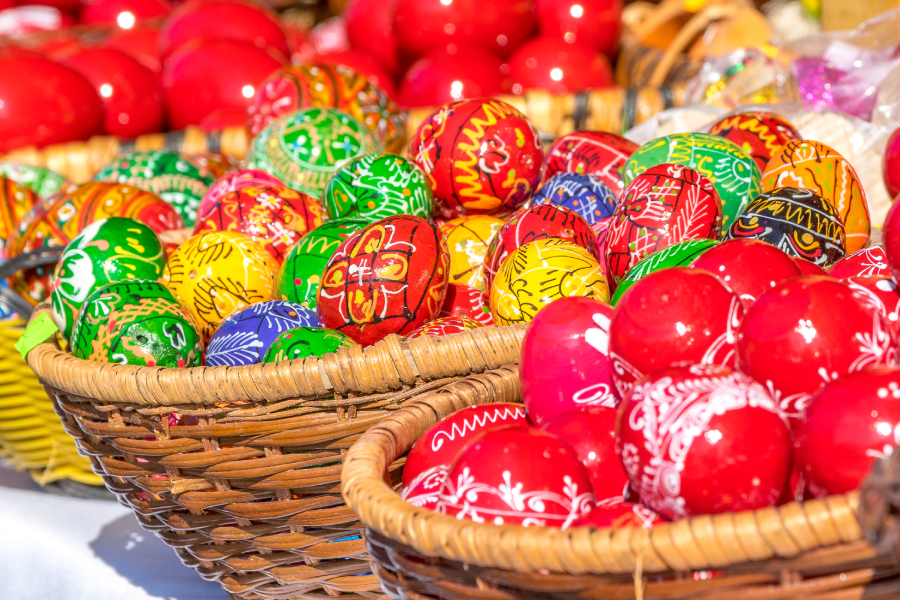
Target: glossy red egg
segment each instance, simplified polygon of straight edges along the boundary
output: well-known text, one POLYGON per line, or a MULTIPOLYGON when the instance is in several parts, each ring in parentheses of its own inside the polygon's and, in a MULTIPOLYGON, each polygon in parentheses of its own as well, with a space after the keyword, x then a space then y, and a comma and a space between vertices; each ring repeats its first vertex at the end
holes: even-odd
POLYGON ((537 425, 545 425, 558 416, 568 411, 591 406, 616 407, 618 403, 611 377, 611 366, 609 356, 609 331, 613 310, 610 306, 587 297, 567 297, 555 300, 537 313, 523 340, 520 362, 520 378, 523 400, 529 415, 537 425))
POLYGON ((171 5, 163 0, 94 0, 86 3, 81 12, 81 22, 87 24, 113 25, 123 30, 131 30, 136 24, 148 19, 162 17, 168 15, 171 10, 171 5))
POLYGON ((761 385, 746 375, 726 367, 691 365, 662 370, 647 376, 635 385, 632 395, 620 406, 617 445, 630 481, 639 494, 641 502, 667 519, 759 509, 775 505, 787 483, 791 462, 791 439, 789 430, 776 402, 761 385))
POLYGON ((156 74, 161 84, 162 63, 157 54, 159 30, 154 28, 133 28, 135 29, 117 31, 103 40, 102 47, 118 50, 127 54, 156 74))
POLYGON ((533 39, 520 45, 509 58, 510 77, 512 82, 512 93, 519 94, 531 89, 540 89, 562 95, 586 90, 610 87, 614 85, 609 60, 601 54, 580 46, 569 44, 562 40, 542 37, 533 39))
POLYGON ((828 272, 823 268, 818 265, 800 257, 792 257, 795 263, 800 269, 803 275, 824 276, 828 276, 828 272))
POLYGON ((621 26, 622 8, 622 0, 535 0, 535 11, 538 21, 540 32, 543 37, 552 37, 570 44, 576 44, 604 54, 612 60, 617 50, 621 26))
POLYGON ((882 228, 884 240, 884 246, 888 264, 892 275, 895 280, 900 279, 900 203, 894 202, 886 216, 882 228))
POLYGON ((691 263, 691 268, 706 270, 715 275, 740 297, 743 304, 747 307, 754 303, 758 297, 784 280, 802 275, 800 269, 791 257, 772 245, 757 240, 745 239, 726 240, 710 248, 691 263))
POLYGON ((352 48, 361 54, 371 57, 386 71, 390 73, 397 73, 399 69, 398 48, 397 40, 393 28, 395 0, 354 0, 346 6, 343 13, 348 39, 352 48))
POLYGON ((870 366, 897 364, 896 342, 885 318, 877 311, 871 310, 856 298, 852 289, 843 283, 827 277, 805 276, 783 282, 760 297, 748 310, 738 330, 736 367, 765 386, 787 416, 793 420, 801 418, 812 394, 825 383, 870 366))
POLYGON ((216 110, 202 119, 198 125, 202 129, 207 132, 220 132, 227 128, 231 128, 235 127, 242 128, 246 127, 246 121, 247 113, 246 109, 238 107, 230 107, 216 110))
POLYGON ((621 399, 627 399, 635 382, 646 374, 681 363, 734 366, 736 332, 744 313, 740 299, 716 277, 707 272, 688 268, 672 267, 651 273, 635 283, 617 307, 610 324, 609 354, 612 365, 612 377, 621 399))
POLYGON ((99 132, 103 121, 103 107, 100 98, 89 81, 74 69, 48 60, 24 58, 0 58, 0 152, 6 152, 16 148, 33 145, 40 147, 52 144, 85 139, 99 132))
POLYGON ((827 271, 828 275, 837 279, 842 279, 850 277, 890 277, 890 271, 884 246, 878 245, 862 249, 839 260, 827 271))
POLYGON ((490 309, 489 298, 485 293, 471 286, 464 284, 449 284, 440 310, 438 314, 438 318, 450 316, 466 316, 485 326, 494 325, 494 321, 490 309))
POLYGON ((476 98, 497 95, 504 92, 501 60, 489 51, 476 46, 466 46, 458 49, 451 43, 452 53, 443 48, 433 49, 411 65, 404 75, 400 87, 398 99, 399 105, 407 107, 436 106, 467 98, 476 98))
POLYGON ((316 55, 315 62, 331 65, 342 65, 355 71, 380 88, 392 99, 397 98, 397 91, 394 79, 389 72, 385 70, 373 59, 355 51, 348 50, 340 52, 324 53, 316 55))
POLYGON ((264 50, 244 42, 225 40, 214 40, 183 47, 168 59, 163 74, 163 82, 166 107, 170 128, 181 129, 189 125, 198 125, 205 117, 218 110, 232 108, 248 108, 251 104, 256 91, 265 78, 282 65, 264 50))
POLYGON ((586 526, 600 528, 635 528, 648 529, 666 523, 659 515, 650 509, 638 503, 629 502, 619 499, 598 502, 594 509, 572 522, 568 528, 586 526))
POLYGON ((873 310, 877 311, 884 316, 895 335, 900 334, 900 289, 890 277, 852 277, 841 280, 853 290, 856 297, 859 301, 873 310))
POLYGON ((617 134, 595 131, 577 131, 559 137, 546 152, 546 163, 545 180, 556 174, 566 172, 593 175, 601 179, 620 199, 623 194, 624 186, 620 172, 628 159, 639 146, 635 143, 617 134))
POLYGON ((508 426, 483 433, 462 450, 449 469, 441 489, 436 511, 456 518, 496 524, 519 524, 525 526, 547 526, 564 527, 593 508, 595 503, 587 470, 570 447, 554 436, 533 428, 522 426, 508 426))
POLYGON ((885 185, 889 194, 892 199, 896 199, 900 192, 900 129, 893 132, 886 145, 883 157, 883 176, 885 185))
POLYGON ((126 139, 131 139, 144 134, 162 132, 164 123, 163 106, 163 95, 157 78, 152 72, 130 56, 117 50, 106 48, 88 48, 68 56, 61 61, 86 77, 94 87, 103 102, 104 110, 103 130, 107 134, 126 139))

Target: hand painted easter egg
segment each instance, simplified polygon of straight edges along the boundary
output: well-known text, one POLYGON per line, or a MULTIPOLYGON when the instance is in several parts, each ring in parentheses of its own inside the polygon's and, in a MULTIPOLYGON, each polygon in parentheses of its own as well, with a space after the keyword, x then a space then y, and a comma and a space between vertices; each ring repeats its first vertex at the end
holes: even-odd
POLYGON ((203 351, 203 344, 194 320, 189 313, 164 286, 154 281, 140 280, 128 280, 110 283, 96 290, 86 298, 73 330, 71 342, 72 353, 75 357, 97 362, 106 362, 153 367, 199 367, 203 351))
POLYGON ((844 228, 839 216, 831 204, 810 190, 793 188, 780 188, 761 194, 742 211, 723 237, 727 239, 756 239, 769 243, 789 255, 799 257, 824 267, 832 264, 844 256, 846 252, 846 240, 844 228))
POLYGON ((402 215, 379 220, 347 238, 328 261, 317 296, 316 309, 324 326, 341 332, 365 346, 371 345, 392 333, 405 335, 434 318, 441 307, 449 276, 449 254, 444 239, 435 225, 418 217, 402 215))
POLYGON ((613 407, 619 405, 611 377, 611 366, 608 353, 609 327, 613 312, 612 307, 591 298, 569 297, 555 300, 537 313, 522 342, 519 377, 522 390, 522 399, 531 418, 539 426, 544 425, 560 414, 577 409, 596 406, 613 407))
POLYGON ((530 242, 520 247, 504 262, 492 284, 490 297, 491 311, 497 325, 508 325, 532 321, 539 310, 559 298, 574 296, 583 296, 606 303, 609 297, 608 287, 599 263, 595 257, 581 246, 555 237, 530 242))
POLYGON ((551 177, 560 173, 574 173, 595 176, 608 186, 619 199, 622 195, 625 187, 621 172, 630 156, 638 149, 638 145, 623 137, 612 133, 596 131, 576 131, 559 137, 546 152, 546 170, 545 177, 551 177))
POLYGON ((36 205, 40 202, 38 195, 30 188, 15 182, 13 179, 0 175, 0 255, 5 248, 8 240, 26 214, 36 205))
POLYGON ((804 275, 829 276, 826 270, 820 266, 804 258, 792 256, 791 257, 804 275))
POLYGON ((229 172, 223 175, 210 186, 198 205, 197 214, 204 213, 208 205, 220 199, 227 194, 248 187, 284 187, 284 183, 272 175, 263 171, 252 169, 242 169, 229 172))
POLYGON ((21 185, 29 188, 41 198, 45 198, 59 191, 67 182, 63 175, 44 167, 9 161, 0 161, 0 176, 6 177, 21 185))
POLYGON ((278 266, 274 259, 248 236, 232 232, 205 232, 193 236, 183 243, 170 256, 161 280, 186 307, 196 320, 203 340, 209 340, 215 330, 228 316, 253 304, 274 299, 278 266))
POLYGON ((269 347, 262 361, 264 363, 278 362, 301 359, 313 356, 319 357, 336 351, 340 348, 348 348, 357 345, 354 341, 339 332, 315 326, 303 326, 290 329, 281 333, 269 347))
POLYGON ((51 284, 52 309, 54 320, 67 341, 71 339, 71 334, 79 312, 90 294, 98 288, 113 282, 127 280, 157 280, 162 274, 166 260, 163 247, 156 235, 149 227, 133 219, 113 217, 108 219, 102 219, 89 225, 68 244, 57 265, 51 284))
POLYGON ((569 528, 587 526, 597 528, 613 528, 617 529, 630 528, 650 529, 665 522, 656 512, 640 504, 629 502, 620 499, 611 501, 599 502, 595 508, 572 523, 569 528))
POLYGON ((627 291, 637 282, 651 273, 670 267, 687 267, 697 258, 720 243, 716 240, 702 239, 677 243, 649 255, 634 265, 617 285, 610 303, 614 307, 619 304, 627 291))
POLYGON ((791 434, 779 412, 777 403, 760 384, 743 374, 726 367, 691 365, 662 370, 648 376, 636 384, 630 397, 620 408, 617 445, 630 481, 640 495, 641 502, 668 519, 760 509, 775 505, 787 483, 791 460, 791 434))
POLYGON ((483 325, 474 320, 464 316, 450 316, 436 319, 423 325, 406 335, 406 339, 414 339, 420 337, 440 337, 452 334, 460 333, 483 327, 483 325))
POLYGON ((207 346, 206 366, 236 366, 260 363, 272 344, 285 331, 298 327, 319 327, 320 323, 315 312, 298 304, 279 300, 271 300, 253 304, 232 314, 223 320, 211 337, 207 346))
POLYGON ((888 263, 885 247, 881 245, 876 245, 856 251, 835 262, 828 271, 829 276, 839 279, 851 277, 890 277, 891 273, 888 263))
POLYGON ((284 115, 273 121, 254 139, 246 159, 247 168, 263 170, 285 182, 289 187, 315 197, 320 197, 332 175, 348 162, 368 154, 381 152, 382 148, 374 134, 354 117, 338 110, 325 108, 308 108, 284 115))
POLYGON ((468 215, 453 219, 440 226, 441 233, 445 236, 450 254, 450 284, 466 284, 482 291, 486 291, 489 284, 485 280, 484 263, 489 247, 497 233, 504 224, 503 220, 486 215, 468 215))
POLYGON ((620 203, 616 208, 607 233, 606 244, 606 265, 612 281, 618 283, 635 264, 650 254, 677 243, 697 239, 719 239, 722 218, 721 207, 716 190, 710 180, 698 171, 676 164, 658 164, 643 171, 630 182, 620 203))
POLYGON ((853 291, 856 298, 863 304, 873 310, 877 311, 884 316, 895 336, 900 335, 900 289, 890 277, 852 277, 843 279, 842 282, 848 285, 853 291))
POLYGON ((428 219, 431 215, 433 207, 432 192, 421 169, 414 164, 395 154, 369 154, 346 164, 338 170, 328 182, 322 198, 331 218, 356 217, 367 218, 370 222, 391 216, 406 214, 428 219))
POLYGON ((411 158, 427 175, 434 195, 437 210, 446 218, 470 214, 481 214, 513 210, 529 200, 541 180, 543 169, 543 150, 537 131, 524 115, 510 105, 498 100, 473 99, 455 102, 442 107, 423 121, 410 141, 408 153, 411 158))
POLYGON ((711 126, 708 133, 722 137, 734 143, 755 161, 761 172, 765 171, 768 162, 788 144, 801 139, 800 135, 790 122, 776 114, 768 112, 746 112, 728 116, 718 121, 711 126))
POLYGON ((583 218, 591 225, 597 222, 611 217, 617 204, 617 197, 609 187, 597 177, 590 175, 584 175, 573 173, 560 173, 549 178, 541 187, 532 199, 530 205, 552 204, 573 210, 583 218))
POLYGON ((444 301, 438 314, 439 318, 451 316, 466 316, 485 326, 495 325, 490 310, 489 297, 479 289, 463 284, 451 284, 447 286, 444 301))
POLYGON ((310 308, 316 308, 316 298, 321 280, 329 259, 336 251, 339 245, 350 236, 370 224, 368 220, 360 218, 344 218, 331 221, 317 227, 305 235, 290 248, 277 275, 277 294, 281 299, 299 303, 310 308))
POLYGON ((303 193, 286 187, 248 187, 227 194, 218 200, 208 203, 203 213, 199 213, 193 231, 194 235, 205 231, 231 231, 245 234, 256 242, 281 265, 288 250, 304 235, 323 223, 324 211, 318 200, 303 193))
POLYGON ((730 227, 735 218, 752 199, 756 198, 760 190, 761 172, 753 159, 732 142, 718 136, 699 133, 682 133, 662 137, 649 142, 635 151, 623 168, 623 180, 626 187, 643 172, 657 165, 670 163, 683 165, 699 171, 713 184, 721 204, 722 230, 730 227))

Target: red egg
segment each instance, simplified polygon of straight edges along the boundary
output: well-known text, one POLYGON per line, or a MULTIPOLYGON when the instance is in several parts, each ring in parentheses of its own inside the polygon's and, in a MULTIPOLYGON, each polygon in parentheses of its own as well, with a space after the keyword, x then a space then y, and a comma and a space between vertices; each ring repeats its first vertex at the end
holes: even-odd
POLYGON ((485 432, 468 444, 458 455, 449 469, 441 489, 436 511, 456 518, 496 524, 519 524, 525 526, 547 526, 564 527, 593 508, 595 503, 587 470, 570 447, 554 436, 534 428, 513 425, 485 432))
POLYGON ((635 382, 646 374, 681 363, 734 366, 736 332, 744 313, 740 299, 716 277, 704 271, 679 267, 673 267, 650 273, 633 285, 614 313, 610 327, 609 354, 612 365, 612 377, 621 399, 627 399, 635 382))
POLYGON ((162 64, 157 54, 159 35, 159 30, 152 28, 136 28, 134 29, 117 31, 103 40, 102 47, 118 50, 132 57, 145 67, 157 74, 161 84, 162 64))
POLYGON ((873 310, 877 311, 884 316, 895 335, 900 334, 900 289, 890 277, 852 277, 841 280, 853 290, 856 297, 859 301, 873 310))
POLYGON ((392 99, 397 97, 397 92, 393 77, 371 58, 354 51, 347 51, 318 54, 314 60, 319 63, 331 65, 342 65, 355 71, 380 88, 392 99))
POLYGON ((438 314, 439 318, 450 316, 466 316, 485 326, 494 325, 494 321, 490 310, 489 299, 485 293, 471 286, 464 284, 449 284, 440 310, 438 314))
POLYGON ((534 31, 536 22, 530 0, 396 0, 394 15, 394 30, 400 50, 413 57, 417 57, 434 48, 454 43, 459 46, 478 45, 495 53, 499 56, 505 56, 534 31))
MULTIPOLYGON (((24 38, 38 33, 61 32, 70 28, 74 25, 75 21, 68 11, 52 6, 46 6, 34 3, 22 6, 12 7, 8 5, 0 7, 2 14, 0 18, 0 36, 8 40, 24 38)), ((49 41, 53 39, 57 36, 50 36, 49 41)), ((38 36, 36 42, 42 36, 38 36)))
POLYGON ((171 129, 181 129, 189 125, 196 125, 213 112, 221 109, 236 108, 246 109, 251 105, 256 90, 266 77, 282 65, 265 51, 243 42, 224 40, 215 40, 186 46, 171 56, 166 64, 163 75, 165 102, 171 129))
POLYGON ((850 277, 891 277, 884 246, 877 245, 862 249, 839 260, 827 271, 828 275, 837 279, 842 279, 850 277))
POLYGON ((509 58, 510 77, 512 81, 512 93, 519 94, 531 89, 540 89, 562 95, 592 89, 606 88, 614 85, 610 64, 606 57, 578 45, 572 45, 561 40, 550 38, 535 38, 519 46, 509 58))
POLYGON ((897 363, 896 342, 885 318, 858 301, 850 287, 836 280, 824 277, 805 276, 783 282, 760 297, 748 310, 738 330, 736 367, 765 386, 785 414, 793 420, 801 419, 811 395, 825 383, 870 366, 897 363))
POLYGON ((900 369, 889 367, 875 367, 851 374, 826 384, 812 396, 804 419, 797 424, 795 442, 797 465, 805 480, 809 492, 818 497, 847 493, 857 490, 868 475, 876 459, 889 458, 900 441, 900 369))
POLYGON ((393 30, 394 8, 397 0, 354 0, 348 4, 343 13, 348 39, 352 48, 361 54, 371 57, 385 70, 391 73, 397 73, 399 68, 397 40, 393 30))
POLYGON ((612 307, 590 298, 580 297, 569 297, 556 300, 538 311, 523 340, 520 364, 520 380, 522 388, 522 398, 529 415, 537 425, 545 425, 559 415, 575 409, 591 406, 616 407, 618 403, 612 381, 609 354, 609 329, 613 311, 612 307))
POLYGON ((726 116, 712 125, 708 130, 709 134, 722 137, 734 143, 756 162, 761 172, 765 172, 767 166, 770 160, 780 153, 783 148, 790 143, 801 139, 800 134, 788 120, 774 113, 768 112, 743 112, 726 116))
POLYGON ((342 16, 336 16, 324 20, 315 25, 310 32, 309 39, 313 46, 317 54, 336 53, 348 51, 351 49, 347 33, 346 25, 342 16))
POLYGON ((441 487, 446 476, 449 465, 441 465, 432 467, 421 472, 416 478, 412 479, 410 484, 403 487, 400 494, 401 499, 417 507, 433 511, 437 504, 441 487))
POLYGON ((665 369, 649 375, 636 384, 630 397, 620 406, 617 436, 617 446, 631 484, 638 490, 641 502, 668 519, 759 509, 775 505, 787 483, 791 462, 791 442, 790 433, 776 402, 758 382, 727 367, 693 365, 665 369))
POLYGON ((162 0, 93 0, 86 3, 81 12, 81 22, 87 24, 113 25, 123 30, 131 30, 138 23, 145 20, 168 15, 171 10, 169 3, 162 0))
POLYGON ((290 60, 291 64, 301 64, 315 60, 316 53, 315 49, 309 39, 309 34, 306 29, 293 22, 281 22, 282 28, 287 38, 289 46, 291 50, 290 60))
POLYGON ((612 60, 617 52, 621 25, 622 0, 535 0, 535 9, 541 36, 556 38, 570 44, 576 44, 604 54, 612 60))
POLYGON ((895 280, 900 279, 900 207, 900 203, 894 202, 886 216, 882 228, 884 240, 884 246, 888 264, 892 275, 895 280))
POLYGON ((666 523, 659 515, 650 509, 638 503, 627 502, 621 499, 615 499, 598 502, 595 508, 586 514, 572 522, 568 528, 586 526, 600 528, 635 528, 648 529, 666 523))
POLYGON ((620 172, 626 162, 638 147, 635 143, 621 136, 611 133, 595 131, 577 131, 559 137, 546 153, 546 161, 545 180, 559 173, 567 172, 597 176, 616 194, 617 198, 621 198, 624 188, 620 172))
POLYGON ((237 127, 246 128, 247 113, 246 109, 237 107, 224 108, 219 109, 209 114, 200 121, 199 127, 207 132, 220 132, 227 128, 232 128, 237 127))
POLYGON ((883 157, 883 176, 885 185, 891 198, 895 199, 900 193, 900 129, 893 132, 886 145, 883 157))
POLYGON ((404 107, 437 106, 465 98, 475 98, 497 95, 504 92, 501 60, 489 51, 476 46, 466 46, 458 49, 451 43, 452 53, 443 48, 433 49, 410 66, 402 79, 398 101, 404 107))
POLYGON ((66 57, 61 62, 79 72, 89 80, 101 98, 104 108, 103 130, 107 134, 126 139, 134 138, 140 135, 163 131, 163 118, 162 91, 156 76, 132 57, 117 50, 105 48, 88 48, 66 57))
POLYGON ((0 46, 0 58, 17 58, 42 59, 46 58, 42 54, 33 50, 12 44, 6 43, 2 43, 0 46))
POLYGON ((795 263, 800 269, 803 275, 823 276, 827 276, 828 272, 823 268, 807 260, 800 257, 792 257, 795 263))
MULTIPOLYGON (((595 499, 599 502, 605 500, 622 499, 628 479, 621 461, 616 452, 615 440, 616 410, 610 407, 595 406, 578 410, 572 410, 558 415, 541 427, 544 431, 556 436, 571 447, 586 468, 591 481, 595 499)), ((534 415, 529 409, 529 414, 534 419, 534 415)))
POLYGON ((215 181, 206 192, 197 208, 197 215, 204 214, 209 211, 211 206, 227 194, 248 187, 262 187, 266 186, 285 187, 284 183, 273 175, 263 171, 252 169, 243 169, 228 172, 215 181))
POLYGON ((34 145, 40 147, 52 144, 85 139, 99 132, 103 121, 103 107, 100 98, 89 81, 74 69, 48 60, 24 58, 0 58, 0 152, 6 152, 19 147, 34 145))
POLYGON ((803 275, 792 258, 774 246, 757 240, 745 239, 726 240, 707 250, 691 263, 691 268, 702 269, 714 274, 739 296, 745 308, 754 303, 758 297, 784 280, 803 275))

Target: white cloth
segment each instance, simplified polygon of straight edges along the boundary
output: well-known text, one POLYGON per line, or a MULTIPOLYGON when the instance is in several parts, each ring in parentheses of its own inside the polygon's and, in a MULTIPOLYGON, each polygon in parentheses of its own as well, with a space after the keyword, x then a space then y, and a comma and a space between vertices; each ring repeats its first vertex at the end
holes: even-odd
POLYGON ((64 600, 229 600, 228 594, 216 583, 203 580, 194 570, 182 565, 174 551, 153 535, 140 527, 130 510, 113 501, 87 500, 53 495, 45 492, 33 482, 27 473, 19 473, 0 463, 0 600, 46 600, 54 598, 64 600))

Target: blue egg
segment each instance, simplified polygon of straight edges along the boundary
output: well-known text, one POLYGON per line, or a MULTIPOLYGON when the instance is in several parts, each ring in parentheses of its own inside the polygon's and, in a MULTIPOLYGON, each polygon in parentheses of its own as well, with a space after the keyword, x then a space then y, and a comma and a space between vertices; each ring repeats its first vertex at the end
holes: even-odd
POLYGON ((322 327, 316 312, 297 303, 280 300, 274 300, 254 304, 226 318, 211 337, 207 347, 206 366, 230 366, 247 365, 261 362, 270 346, 282 332, 297 327, 322 327))
POLYGON ((613 191, 596 176, 576 173, 561 173, 551 177, 537 192, 532 200, 532 205, 554 204, 572 210, 581 216, 591 225, 604 219, 611 217, 616 207, 617 200, 613 191))

